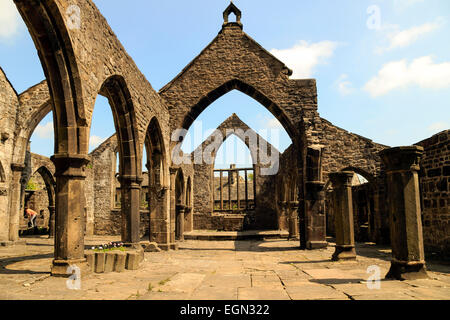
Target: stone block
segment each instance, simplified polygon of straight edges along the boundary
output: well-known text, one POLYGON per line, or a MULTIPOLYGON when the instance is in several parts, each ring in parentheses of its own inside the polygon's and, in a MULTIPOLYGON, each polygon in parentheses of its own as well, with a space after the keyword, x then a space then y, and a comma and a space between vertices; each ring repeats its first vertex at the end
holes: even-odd
POLYGON ((127 254, 124 252, 117 252, 116 255, 116 259, 114 267, 114 271, 117 272, 122 272, 124 271, 126 266, 127 254))
POLYGON ((138 252, 134 251, 130 251, 132 252, 127 252, 126 265, 126 269, 129 270, 135 270, 139 269, 140 256, 138 252))
POLYGON ((89 267, 91 271, 95 271, 95 252, 93 251, 85 251, 85 257, 87 261, 89 267))
POLYGON ((113 272, 114 270, 114 266, 116 258, 116 252, 107 252, 106 254, 104 272, 106 273, 113 272))
POLYGON ((95 262, 96 260, 95 267, 95 272, 98 273, 103 273, 105 268, 105 262, 106 256, 105 252, 96 252, 95 255, 96 257, 95 262))

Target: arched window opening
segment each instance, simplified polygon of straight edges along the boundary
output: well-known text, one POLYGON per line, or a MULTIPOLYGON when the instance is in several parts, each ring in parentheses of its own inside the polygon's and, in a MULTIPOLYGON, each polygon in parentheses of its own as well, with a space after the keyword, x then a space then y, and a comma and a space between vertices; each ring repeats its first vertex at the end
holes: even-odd
POLYGON ((234 136, 227 139, 218 150, 215 163, 213 179, 214 211, 219 212, 241 213, 244 211, 255 210, 255 191, 256 187, 255 170, 252 157, 247 145, 238 138, 234 136))
POLYGON ((256 100, 248 95, 236 89, 235 89, 217 99, 202 112, 200 114, 189 128, 185 137, 181 145, 181 150, 188 154, 197 149, 210 135, 217 128, 234 113, 247 126, 265 139, 282 153, 293 143, 288 133, 282 125, 270 111, 256 100))
POLYGON ((55 184, 53 176, 47 168, 43 167, 34 172, 28 180, 25 187, 24 208, 33 210, 38 214, 33 225, 23 214, 20 223, 20 228, 22 235, 27 234, 35 234, 36 230, 40 234, 49 234, 51 228, 50 224, 53 217, 55 205, 55 192, 54 190, 55 184))

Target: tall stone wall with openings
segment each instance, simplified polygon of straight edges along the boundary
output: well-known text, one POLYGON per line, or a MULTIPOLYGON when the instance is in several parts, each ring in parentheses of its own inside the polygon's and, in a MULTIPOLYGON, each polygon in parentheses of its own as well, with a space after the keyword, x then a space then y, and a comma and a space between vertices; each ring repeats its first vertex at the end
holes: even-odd
MULTIPOLYGON (((122 223, 120 203, 120 184, 116 176, 117 168, 117 157, 118 147, 116 135, 113 135, 93 151, 89 155, 91 161, 87 168, 87 176, 85 184, 86 192, 87 214, 87 234, 104 235, 112 235, 117 236, 121 234, 121 223, 122 223)), ((140 232, 141 236, 145 235, 149 229, 149 211, 143 208, 140 210, 140 232)), ((142 185, 143 190, 148 189, 148 177, 144 174, 144 181, 142 185)))
POLYGON ((424 155, 421 159, 420 165, 421 167, 420 181, 423 227, 425 251, 429 254, 436 254, 450 260, 450 130, 446 130, 429 138, 417 144, 425 149, 424 155))
POLYGON ((11 186, 12 174, 11 166, 12 162, 12 154, 14 146, 14 136, 17 112, 19 104, 18 96, 2 69, 0 67, 0 152, 0 241, 7 241, 9 236, 9 226, 10 222, 9 213, 9 202, 11 194, 10 190, 11 186))
MULTIPOLYGON (((194 200, 195 206, 194 229, 221 230, 233 231, 245 229, 276 229, 278 225, 277 221, 276 206, 271 198, 276 188, 274 177, 277 172, 271 174, 267 172, 271 165, 270 160, 275 159, 274 170, 279 161, 279 151, 245 124, 237 115, 233 114, 216 129, 224 140, 217 143, 211 135, 193 152, 191 157, 194 163, 194 200), (212 160, 205 163, 204 159, 199 163, 196 156, 207 150, 213 146, 217 151, 225 140, 233 134, 245 143, 252 154, 255 183, 250 182, 255 195, 255 210, 248 210, 242 215, 232 213, 214 212, 213 208, 214 194, 216 193, 217 182, 213 174, 216 157, 213 150, 212 160)), ((240 183, 240 200, 245 200, 245 191, 243 191, 245 180, 240 183)), ((233 194, 237 193, 237 183, 230 185, 233 194)), ((226 196, 228 189, 227 185, 222 193, 226 196)))

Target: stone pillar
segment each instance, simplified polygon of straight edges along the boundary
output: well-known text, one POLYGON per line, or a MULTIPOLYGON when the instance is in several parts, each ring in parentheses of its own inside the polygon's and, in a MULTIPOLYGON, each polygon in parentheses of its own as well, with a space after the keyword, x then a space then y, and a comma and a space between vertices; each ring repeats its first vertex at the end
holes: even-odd
POLYGON ((55 198, 56 202, 54 257, 52 271, 52 275, 57 276, 64 276, 68 277, 67 270, 69 266, 74 265, 80 268, 86 267, 84 253, 84 217, 85 207, 84 184, 86 176, 85 168, 89 161, 88 157, 84 155, 75 155, 57 154, 51 158, 55 166, 56 170, 55 174, 56 182, 55 198))
POLYGON ((299 240, 299 231, 298 214, 299 202, 297 201, 289 201, 291 202, 287 203, 288 213, 289 219, 288 217, 289 229, 289 239, 299 240))
POLYGON ((156 242, 162 250, 168 250, 170 241, 169 219, 170 211, 170 193, 169 188, 163 187, 158 190, 153 186, 149 187, 151 200, 150 203, 150 230, 149 234, 150 242, 156 242))
POLYGON ((333 186, 333 196, 334 218, 335 223, 336 245, 335 251, 332 257, 332 261, 345 260, 356 260, 353 211, 352 188, 352 181, 354 176, 354 172, 339 172, 330 174, 329 176, 333 186))
POLYGON ((313 250, 327 247, 326 234, 325 203, 324 183, 322 181, 321 173, 322 169, 321 160, 322 151, 323 147, 318 145, 307 148, 305 172, 306 172, 306 178, 304 195, 304 199, 300 206, 299 222, 300 236, 300 248, 313 250))
POLYGON ((12 176, 10 206, 9 232, 9 242, 17 242, 19 239, 20 215, 23 214, 23 210, 21 202, 22 196, 21 198, 22 189, 21 180, 22 174, 25 168, 25 164, 12 164, 11 167, 12 172, 12 176))
POLYGON ((121 205, 122 227, 121 236, 122 240, 125 244, 134 248, 139 249, 140 245, 140 195, 142 178, 134 176, 126 176, 120 175, 119 179, 121 186, 121 205))
POLYGON ((50 206, 48 207, 49 213, 49 238, 54 238, 55 234, 55 206, 50 206))
POLYGON ((185 210, 185 215, 184 219, 185 223, 184 231, 187 232, 193 231, 193 208, 191 207, 186 207, 185 210))
POLYGON ((187 208, 183 205, 177 205, 176 207, 177 213, 177 217, 176 221, 177 225, 176 230, 178 231, 176 235, 177 240, 182 241, 184 241, 184 234, 185 220, 184 222, 185 216, 185 208, 187 208))
POLYGON ((425 262, 421 213, 418 172, 420 169, 419 162, 424 150, 422 147, 412 146, 410 147, 398 147, 381 151, 380 155, 386 167, 387 183, 387 193, 392 251, 393 257, 391 263, 391 267, 386 277, 389 279, 407 280, 411 279, 428 278, 425 266, 425 262))
POLYGON ((283 230, 287 229, 290 230, 289 219, 289 217, 287 213, 287 202, 285 201, 279 201, 278 203, 279 213, 280 211, 279 224, 279 228, 283 230), (286 227, 286 223, 287 221, 287 225, 286 227))
POLYGON ((170 168, 170 220, 169 218, 170 224, 170 235, 169 237, 170 241, 169 245, 171 249, 177 249, 177 246, 175 242, 175 234, 176 212, 176 194, 175 190, 176 186, 176 175, 178 171, 178 168, 170 168))

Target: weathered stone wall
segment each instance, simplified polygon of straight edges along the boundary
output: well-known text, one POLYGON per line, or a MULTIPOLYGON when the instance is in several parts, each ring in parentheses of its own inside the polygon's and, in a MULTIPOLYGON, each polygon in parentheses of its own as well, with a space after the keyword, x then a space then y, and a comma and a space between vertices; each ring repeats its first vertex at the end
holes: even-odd
POLYGON ((16 119, 16 114, 19 103, 17 94, 1 68, 0 69, 0 145, 0 241, 7 241, 9 237, 9 225, 10 223, 9 208, 11 192, 10 193, 12 175, 11 168, 11 157, 14 144, 14 135, 16 119))
POLYGON ((113 135, 103 143, 90 154, 91 162, 87 170, 89 172, 86 181, 87 190, 92 190, 92 194, 93 200, 88 200, 87 202, 94 205, 88 207, 88 216, 93 216, 94 228, 94 234, 99 235, 120 234, 120 223, 121 219, 120 210, 112 212, 115 207, 114 198, 116 186, 116 180, 115 176, 116 170, 116 152, 118 152, 118 148, 116 135, 113 135), (118 223, 119 228, 115 227, 118 223))
POLYGON ((224 26, 218 36, 172 81, 160 90, 160 94, 167 102, 171 117, 171 129, 188 128, 198 115, 210 104, 221 96, 234 89, 239 90, 254 98, 271 111, 280 121, 293 138, 297 133, 294 124, 301 121, 301 108, 308 108, 317 109, 317 93, 315 80, 289 80, 290 70, 282 63, 241 30, 239 26, 231 23, 224 26))
POLYGON ((220 125, 216 130, 221 133, 223 141, 217 142, 210 136, 191 154, 191 158, 194 163, 194 201, 195 205, 194 224, 194 229, 201 230, 242 230, 243 228, 250 229, 277 229, 277 224, 276 207, 271 196, 276 188, 274 176, 260 170, 270 168, 270 164, 265 161, 272 158, 278 161, 279 157, 279 151, 245 124, 235 113, 220 125), (255 195, 255 200, 256 206, 254 211, 248 211, 240 215, 239 220, 236 215, 216 212, 213 211, 213 196, 214 192, 213 185, 213 175, 216 152, 231 134, 234 134, 244 142, 249 148, 254 163, 255 195), (197 155, 208 150, 212 152, 209 162, 205 162, 205 157, 199 164, 197 155), (209 150, 213 145, 215 150, 209 150), (262 147, 263 143, 266 147, 262 147))
POLYGON ((349 132, 333 125, 326 120, 322 119, 321 133, 319 135, 319 142, 325 147, 322 154, 322 177, 327 182, 329 173, 342 171, 343 169, 350 168, 355 169, 368 180, 381 175, 382 167, 381 159, 378 154, 380 151, 390 147, 375 143, 371 140, 366 138, 349 132))
POLYGON ((420 166, 421 168, 420 183, 422 206, 422 211, 424 242, 425 250, 427 254, 436 254, 450 260, 450 129, 435 135, 417 144, 425 148, 425 153, 421 160, 420 166))

